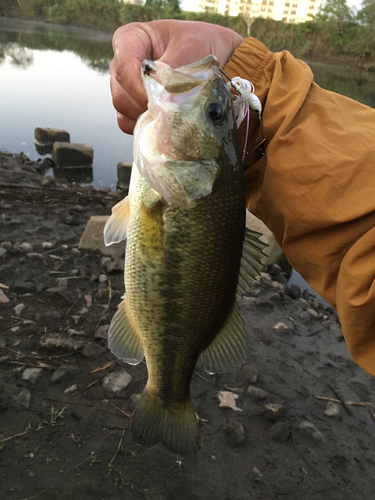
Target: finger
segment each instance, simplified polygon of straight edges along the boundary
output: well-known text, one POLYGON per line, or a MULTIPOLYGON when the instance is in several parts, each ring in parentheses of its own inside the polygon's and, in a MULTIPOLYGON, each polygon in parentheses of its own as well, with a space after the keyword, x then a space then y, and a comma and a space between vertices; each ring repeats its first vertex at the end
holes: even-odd
POLYGON ((123 115, 119 113, 117 113, 117 120, 119 128, 125 133, 128 134, 133 134, 136 123, 136 120, 134 120, 130 119, 123 115))
POLYGON ((119 83, 118 81, 111 77, 110 84, 113 104, 116 110, 121 114, 129 118, 130 119, 135 120, 146 110, 146 106, 142 106, 137 102, 133 98, 119 83))
POLYGON ((147 98, 141 78, 141 64, 144 59, 151 58, 151 43, 148 35, 142 28, 140 23, 132 23, 118 29, 114 35, 113 42, 114 58, 112 64, 112 72, 113 76, 119 83, 121 87, 131 95, 132 99, 145 109, 147 103, 147 98))

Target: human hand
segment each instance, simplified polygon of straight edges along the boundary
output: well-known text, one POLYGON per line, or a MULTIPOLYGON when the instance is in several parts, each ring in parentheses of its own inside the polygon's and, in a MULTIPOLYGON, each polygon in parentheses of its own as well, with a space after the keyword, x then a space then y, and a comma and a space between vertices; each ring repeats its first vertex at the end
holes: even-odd
POLYGON ((112 97, 114 106, 117 111, 118 125, 123 132, 132 134, 138 117, 147 109, 147 98, 141 78, 141 64, 144 59, 159 60, 175 68, 200 60, 210 54, 216 55, 222 69, 225 65, 235 50, 241 43, 243 39, 240 35, 230 29, 208 23, 189 21, 167 20, 161 20, 144 23, 130 23, 118 29, 115 33, 113 39, 114 58, 110 67, 112 97))

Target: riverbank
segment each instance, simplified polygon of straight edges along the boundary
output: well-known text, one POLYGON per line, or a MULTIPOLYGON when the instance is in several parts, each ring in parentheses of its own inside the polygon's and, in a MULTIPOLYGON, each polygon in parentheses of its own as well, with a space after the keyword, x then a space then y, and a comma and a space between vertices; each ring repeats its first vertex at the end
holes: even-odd
POLYGON ((375 488, 374 426, 375 422, 375 380, 354 364, 347 351, 335 311, 318 303, 314 297, 295 288, 291 290, 286 287, 284 274, 276 267, 251 284, 249 291, 240 303, 249 338, 249 353, 244 367, 231 374, 211 376, 198 367, 192 380, 192 394, 202 436, 202 448, 196 464, 172 455, 159 447, 147 449, 134 445, 129 430, 134 404, 146 381, 145 365, 131 366, 119 362, 107 349, 106 338, 109 324, 123 293, 123 262, 78 249, 78 243, 90 215, 108 215, 112 206, 122 197, 121 193, 73 185, 44 176, 42 162, 31 162, 22 155, 0 155, 0 388, 0 479, 2 494, 9 500, 24 500, 37 497, 43 500, 124 500, 204 500, 208 498, 238 500, 274 500, 281 497, 293 500, 370 500, 375 488), (219 391, 225 391, 234 398, 235 407, 219 407, 219 391))
MULTIPOLYGON (((262 18, 253 19, 251 25, 251 35, 260 40, 273 51, 288 50, 299 58, 311 58, 318 61, 336 64, 351 65, 375 72, 375 39, 372 35, 373 28, 371 19, 358 17, 344 22, 338 21, 334 16, 328 17, 318 15, 313 19, 304 23, 294 24, 262 18)), ((19 3, 10 7, 5 7, 0 15, 27 20, 33 20, 71 27, 75 26, 98 30, 112 34, 119 26, 136 21, 140 22, 166 18, 207 22, 221 25, 232 29, 245 38, 248 33, 248 24, 241 15, 234 17, 204 12, 174 11, 167 7, 158 6, 154 7, 126 4, 119 2, 96 1, 91 3, 62 1, 57 4, 50 4, 48 0, 31 2, 24 5, 19 3)))

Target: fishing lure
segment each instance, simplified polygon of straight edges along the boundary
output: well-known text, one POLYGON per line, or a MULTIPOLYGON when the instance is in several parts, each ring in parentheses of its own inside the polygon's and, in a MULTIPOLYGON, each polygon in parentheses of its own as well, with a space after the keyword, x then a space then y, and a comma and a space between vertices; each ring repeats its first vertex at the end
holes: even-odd
POLYGON ((229 88, 233 88, 236 92, 235 97, 233 100, 233 108, 236 120, 237 129, 241 125, 242 121, 247 117, 247 122, 245 142, 242 161, 244 161, 245 158, 248 140, 249 126, 250 110, 259 117, 260 122, 261 121, 262 111, 262 106, 260 100, 254 93, 255 89, 254 85, 249 81, 240 77, 229 78, 224 71, 220 69, 221 73, 229 80, 227 84, 229 88))

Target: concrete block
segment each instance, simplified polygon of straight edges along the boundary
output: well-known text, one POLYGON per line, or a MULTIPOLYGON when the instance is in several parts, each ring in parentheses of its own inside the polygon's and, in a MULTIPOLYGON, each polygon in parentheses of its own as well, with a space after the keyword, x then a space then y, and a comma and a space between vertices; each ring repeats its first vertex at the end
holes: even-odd
POLYGON ((53 161, 60 167, 72 167, 76 166, 80 167, 90 165, 92 165, 93 161, 93 156, 94 152, 93 148, 85 144, 77 144, 65 142, 55 142, 53 146, 52 157, 53 161))
POLYGON ((121 162, 117 164, 117 179, 119 188, 126 189, 130 188, 129 187, 130 179, 132 166, 132 162, 121 162))
POLYGON ((34 135, 34 140, 37 145, 51 145, 56 142, 66 142, 70 143, 70 136, 68 132, 64 130, 55 129, 47 128, 41 128, 37 127, 39 128, 35 128, 34 135))
POLYGON ((78 249, 86 251, 96 251, 101 253, 102 255, 109 256, 114 260, 124 256, 126 243, 125 241, 115 244, 109 246, 105 246, 104 241, 103 232, 105 224, 109 217, 110 216, 92 216, 88 221, 79 243, 78 249))

